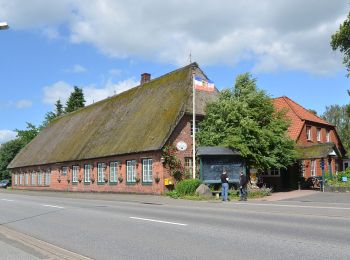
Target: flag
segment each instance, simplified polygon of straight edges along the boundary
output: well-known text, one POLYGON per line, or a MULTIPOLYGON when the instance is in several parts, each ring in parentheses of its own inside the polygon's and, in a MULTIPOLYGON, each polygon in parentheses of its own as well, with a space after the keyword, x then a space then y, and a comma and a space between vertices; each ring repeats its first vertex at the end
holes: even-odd
POLYGON ((208 91, 211 92, 215 90, 215 86, 213 82, 209 80, 202 79, 202 78, 198 76, 194 76, 194 86, 196 90, 208 91))

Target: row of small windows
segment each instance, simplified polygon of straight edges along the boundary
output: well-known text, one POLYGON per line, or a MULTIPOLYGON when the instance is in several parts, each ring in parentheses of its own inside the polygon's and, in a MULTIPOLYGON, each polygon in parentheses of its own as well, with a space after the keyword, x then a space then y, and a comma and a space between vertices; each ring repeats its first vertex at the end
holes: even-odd
MULTIPOLYGON (((312 128, 311 126, 307 126, 306 129, 306 137, 308 141, 312 141, 313 140, 312 133, 312 128)), ((321 128, 317 128, 316 131, 316 140, 317 142, 321 142, 322 140, 322 130, 321 128)), ((328 130, 326 130, 326 142, 331 142, 331 138, 330 131, 328 130)))
POLYGON ((50 170, 45 171, 47 172, 41 172, 43 171, 37 172, 34 171, 30 173, 18 173, 14 174, 14 185, 24 186, 22 185, 31 186, 49 186, 51 182, 51 174, 50 170))
MULTIPOLYGON (((106 164, 101 162, 97 164, 97 182, 100 183, 107 182, 108 180, 112 183, 118 183, 118 171, 121 166, 120 162, 109 162, 109 179, 107 179, 106 172, 106 164)), ((142 182, 146 183, 148 182, 152 182, 153 174, 153 163, 152 159, 142 159, 142 182)), ((126 181, 129 183, 133 183, 138 181, 137 172, 136 167, 137 169, 137 164, 136 160, 126 160, 126 181)), ((92 181, 91 178, 92 166, 89 164, 84 164, 84 183, 89 183, 92 181)), ((76 183, 80 180, 78 178, 79 172, 79 166, 72 166, 72 183, 76 183)), ((68 173, 68 167, 61 167, 61 176, 66 176, 68 173)))

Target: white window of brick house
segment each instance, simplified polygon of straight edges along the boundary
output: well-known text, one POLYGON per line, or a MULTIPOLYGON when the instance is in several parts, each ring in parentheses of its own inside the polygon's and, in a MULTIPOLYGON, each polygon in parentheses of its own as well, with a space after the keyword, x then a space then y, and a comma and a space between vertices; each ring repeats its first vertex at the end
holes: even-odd
POLYGON ((31 177, 32 175, 31 184, 33 186, 37 185, 36 184, 36 173, 37 172, 33 171, 31 177))
POLYGON ((29 173, 26 173, 25 176, 25 185, 29 185, 29 173))
POLYGON ((89 164, 85 164, 84 167, 84 183, 90 183, 91 169, 91 165, 89 164))
POLYGON ((106 169, 105 163, 98 163, 98 181, 99 183, 103 183, 104 182, 105 172, 105 167, 106 169))
POLYGON ((43 176, 42 171, 39 171, 38 174, 38 185, 41 186, 43 184, 42 177, 43 176))
POLYGON ((68 167, 65 167, 65 166, 61 168, 61 175, 63 176, 67 176, 68 172, 68 167))
POLYGON ((311 176, 316 176, 316 161, 315 160, 311 160, 311 176))
POLYGON ((263 176, 272 177, 276 177, 280 176, 280 169, 274 168, 270 169, 268 169, 263 172, 262 173, 263 176))
POLYGON ((317 141, 320 142, 321 140, 321 128, 317 128, 317 141))
POLYGON ((113 161, 115 162, 110 162, 110 166, 109 168, 110 174, 109 178, 110 176, 110 182, 113 183, 117 183, 118 167, 118 162, 113 161))
POLYGON ((18 185, 18 174, 14 174, 14 181, 15 185, 18 185))
MULTIPOLYGON (((201 121, 195 120, 195 132, 196 134, 199 130, 199 122, 201 121)), ((190 131, 191 137, 193 134, 193 120, 191 120, 190 123, 191 130, 190 131)))
POLYGON ((47 169, 45 173, 45 185, 48 186, 50 185, 51 179, 51 170, 49 169, 47 169))
POLYGON ((142 162, 142 180, 143 182, 147 182, 149 183, 153 181, 152 179, 153 173, 153 160, 151 159, 143 159, 142 162))
POLYGON ((192 157, 185 157, 185 163, 184 165, 185 173, 190 175, 191 176, 192 176, 192 172, 193 166, 192 167, 193 161, 192 157))
POLYGON ((20 174, 20 180, 19 181, 20 185, 23 185, 23 174, 20 174))
POLYGON ((76 166, 72 166, 72 183, 77 183, 78 181, 78 176, 79 166, 75 165, 76 166))
POLYGON ((310 140, 311 142, 312 139, 311 126, 307 126, 306 129, 306 134, 307 140, 310 140))
POLYGON ((331 142, 330 133, 329 129, 328 131, 327 129, 326 136, 326 140, 327 142, 331 142))
POLYGON ((126 168, 127 182, 136 182, 136 160, 130 160, 126 161, 126 168))

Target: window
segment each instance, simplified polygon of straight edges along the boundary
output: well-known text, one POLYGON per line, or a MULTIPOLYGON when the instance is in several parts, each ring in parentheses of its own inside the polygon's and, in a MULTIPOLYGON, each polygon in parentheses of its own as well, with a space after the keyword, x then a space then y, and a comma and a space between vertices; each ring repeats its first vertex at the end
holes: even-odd
POLYGON ((43 175, 41 171, 39 172, 38 173, 38 184, 39 186, 43 184, 42 179, 42 175, 43 175))
POLYGON ((311 127, 309 126, 307 126, 306 129, 307 140, 312 140, 311 129, 311 127))
POLYGON ((68 172, 68 167, 62 167, 61 174, 62 176, 66 176, 68 172))
POLYGON ((321 128, 317 128, 317 141, 320 142, 321 140, 321 128))
POLYGON ((116 183, 117 181, 118 167, 118 163, 116 162, 110 162, 110 182, 116 183))
POLYGON ((48 186, 50 185, 51 177, 50 178, 51 173, 50 169, 47 169, 45 175, 45 185, 48 186))
POLYGON ((152 163, 153 163, 152 159, 143 159, 142 162, 142 166, 143 166, 142 170, 143 176, 143 182, 152 182, 152 174, 153 170, 152 163))
POLYGON ((330 133, 329 129, 328 131, 327 129, 326 136, 326 140, 327 142, 331 142, 330 133))
MULTIPOLYGON (((197 120, 195 120, 195 132, 196 134, 199 130, 199 121, 197 120)), ((191 132, 190 132, 192 137, 193 133, 193 120, 190 121, 191 125, 191 132)))
POLYGON ((31 182, 32 186, 35 186, 36 184, 36 173, 34 170, 32 173, 32 178, 31 182))
MULTIPOLYGON (((346 170, 349 166, 348 162, 345 162, 344 165, 344 170, 346 170)), ((16 175, 16 177, 17 177, 17 176, 16 175)), ((16 179, 15 180, 16 182, 16 179)))
POLYGON ((136 161, 134 160, 129 160, 127 161, 126 162, 126 168, 127 182, 136 182, 136 161))
POLYGON ((14 181, 15 185, 18 185, 18 174, 14 174, 14 181))
POLYGON ((79 166, 72 166, 72 183, 77 183, 78 181, 78 176, 79 166))
POLYGON ((20 174, 20 185, 23 185, 23 174, 20 174))
POLYGON ((98 182, 100 183, 104 182, 105 168, 105 163, 98 163, 98 182))
POLYGON ((25 175, 25 185, 29 185, 29 175, 27 172, 25 175))
POLYGON ((84 167, 84 183, 90 183, 90 177, 91 169, 91 165, 87 164, 85 164, 84 167))
POLYGON ((269 169, 263 172, 262 174, 263 176, 276 177, 280 176, 280 169, 274 168, 270 169, 269 169))
POLYGON ((311 176, 316 176, 316 161, 315 160, 311 160, 311 176))
POLYGON ((191 176, 192 176, 192 172, 193 166, 192 167, 193 161, 192 157, 185 157, 185 163, 184 167, 185 169, 185 173, 190 175, 191 176))

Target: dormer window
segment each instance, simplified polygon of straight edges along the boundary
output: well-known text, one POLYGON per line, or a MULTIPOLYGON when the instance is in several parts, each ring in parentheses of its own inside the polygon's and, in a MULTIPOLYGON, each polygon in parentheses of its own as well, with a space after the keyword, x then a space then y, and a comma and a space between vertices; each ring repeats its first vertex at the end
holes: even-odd
POLYGON ((320 142, 321 142, 321 128, 317 128, 317 141, 320 142))
POLYGON ((311 141, 312 139, 311 130, 311 126, 307 126, 306 129, 306 136, 308 141, 311 141))

